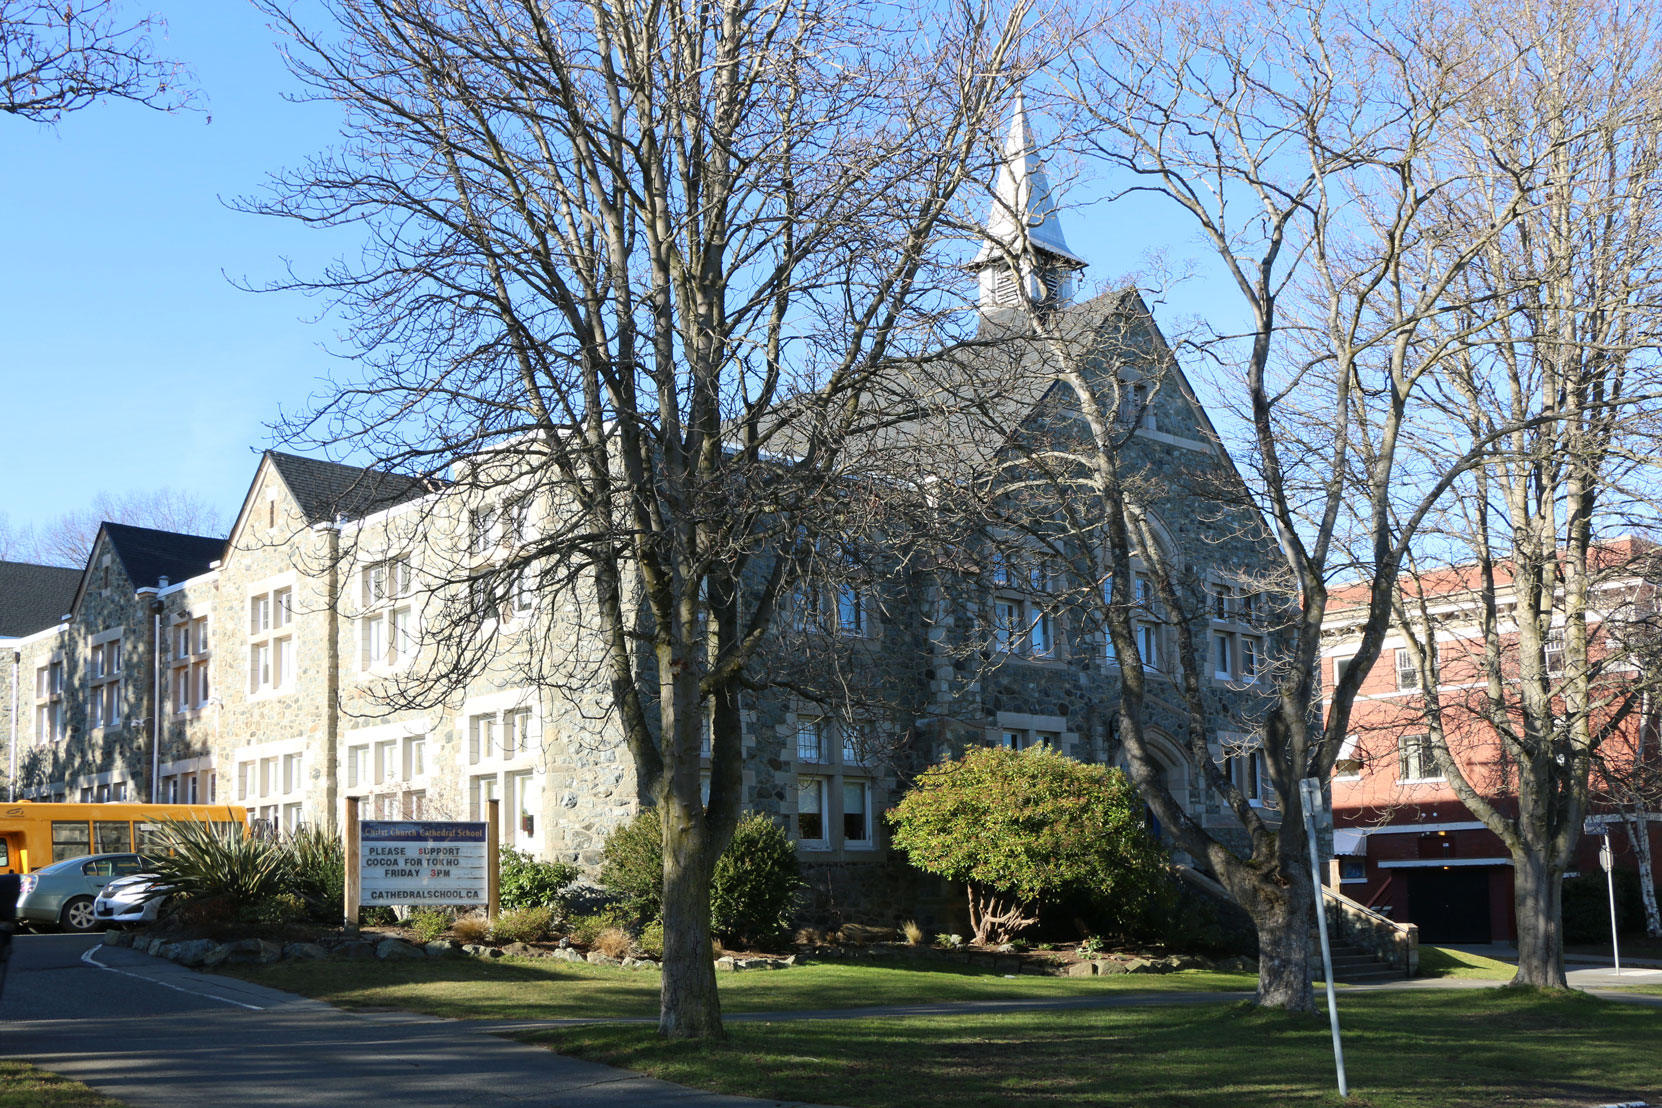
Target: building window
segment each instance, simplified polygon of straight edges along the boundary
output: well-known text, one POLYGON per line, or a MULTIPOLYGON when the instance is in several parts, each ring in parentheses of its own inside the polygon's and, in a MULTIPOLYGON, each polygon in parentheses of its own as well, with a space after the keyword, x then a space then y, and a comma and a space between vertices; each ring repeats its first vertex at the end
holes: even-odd
POLYGON ((413 654, 414 642, 410 597, 412 590, 411 568, 407 557, 378 562, 365 567, 360 573, 359 670, 394 667, 408 662, 413 654))
POLYGON ((864 634, 866 630, 865 607, 863 596, 857 586, 850 584, 843 584, 837 588, 837 618, 839 630, 844 634, 857 635, 864 634))
POLYGON ((822 720, 815 718, 806 718, 798 720, 797 731, 797 761, 809 763, 822 763, 825 759, 825 747, 822 732, 822 720))
POLYGON ((172 626, 170 682, 172 709, 175 714, 183 714, 206 705, 209 694, 207 616, 192 618, 187 615, 176 620, 172 626))
POLYGON ((845 780, 842 789, 843 800, 842 809, 844 845, 850 847, 868 847, 872 845, 872 836, 870 806, 870 782, 862 780, 845 780))
POLYGON ((269 830, 293 829, 303 823, 305 783, 305 753, 298 750, 270 753, 256 747, 247 749, 237 763, 237 803, 247 807, 251 817, 263 821, 269 830))
POLYGON ((1424 734, 1403 735, 1399 741, 1399 778, 1404 781, 1425 781, 1442 780, 1442 775, 1437 767, 1433 746, 1429 736, 1424 734))
POLYGON ((1397 688, 1401 690, 1413 690, 1420 688, 1420 673, 1411 651, 1407 648, 1396 648, 1395 657, 1397 688))
POLYGON ((1362 882, 1367 880, 1367 859, 1363 857, 1353 857, 1343 856, 1338 859, 1341 883, 1362 882))
POLYGON ((293 590, 289 587, 280 587, 251 596, 249 604, 249 631, 250 641, 249 692, 253 694, 291 689, 294 681, 293 590))
POLYGON ((1212 665, 1214 679, 1221 681, 1251 683, 1256 681, 1262 671, 1264 644, 1261 635, 1255 633, 1259 603, 1256 594, 1248 594, 1224 584, 1214 584, 1210 590, 1210 615, 1212 644, 1212 665))
POLYGON ((120 682, 122 671, 122 645, 120 637, 92 643, 89 652, 88 676, 89 682, 89 702, 88 709, 90 724, 94 728, 118 725, 121 719, 120 682))
POLYGON ((1156 429, 1154 414, 1151 402, 1151 391, 1147 381, 1121 381, 1119 387, 1119 398, 1116 420, 1119 426, 1126 428, 1156 429))
POLYGON ((810 849, 828 849, 833 847, 866 848, 872 844, 871 800, 872 785, 866 765, 869 759, 866 737, 870 726, 861 722, 839 723, 833 719, 800 714, 796 726, 796 761, 801 772, 798 778, 797 838, 800 844, 810 849))
POLYGON ((1547 675, 1553 677, 1562 677, 1565 673, 1565 660, 1564 637, 1562 632, 1555 632, 1547 636, 1544 642, 1544 664, 1547 675))
POLYGON ((499 514, 495 507, 473 510, 469 512, 469 548, 474 555, 486 555, 495 549, 498 541, 498 530, 499 514))
POLYGON ((1242 750, 1228 756, 1225 765, 1225 774, 1253 807, 1275 807, 1275 791, 1267 772, 1265 757, 1261 748, 1242 750))
POLYGON ((797 784, 797 838, 801 844, 811 846, 828 846, 826 821, 825 817, 826 779, 819 777, 801 777, 797 784))
POLYGON ((1033 562, 1019 578, 1021 585, 1011 586, 1019 576, 1013 573, 1004 555, 1000 553, 994 557, 991 578, 996 588, 1021 588, 1017 595, 995 595, 992 601, 994 647, 1003 653, 1038 658, 1052 658, 1057 656, 1059 648, 1055 615, 1047 595, 1054 589, 1056 575, 1049 565, 1042 561, 1033 562))
POLYGON ((1004 729, 1000 731, 999 745, 1019 751, 1035 748, 1046 748, 1059 751, 1061 747, 1061 738, 1060 733, 1052 731, 1025 729, 1004 729))
POLYGON ((1362 770, 1362 763, 1359 751, 1359 742, 1357 737, 1353 735, 1344 739, 1335 762, 1334 771, 1335 780, 1356 780, 1360 778, 1362 770))
POLYGON ((35 697, 36 740, 40 743, 48 743, 60 740, 64 737, 64 665, 61 659, 55 659, 36 669, 35 697))

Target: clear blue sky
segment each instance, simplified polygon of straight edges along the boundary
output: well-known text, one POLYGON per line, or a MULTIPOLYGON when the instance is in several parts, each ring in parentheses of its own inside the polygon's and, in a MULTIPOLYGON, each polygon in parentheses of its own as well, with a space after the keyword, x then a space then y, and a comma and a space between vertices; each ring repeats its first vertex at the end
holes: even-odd
MULTIPOLYGON (((238 0, 175 0, 160 6, 170 26, 163 50, 193 68, 206 112, 166 115, 118 103, 101 104, 66 117, 55 131, 1 116, 0 208, 7 212, 0 291, 0 510, 14 526, 40 525, 65 510, 83 508, 96 493, 175 487, 192 491, 233 517, 280 408, 302 407, 337 362, 321 349, 333 335, 328 325, 304 322, 320 305, 292 294, 252 294, 232 287, 229 277, 245 277, 257 284, 282 274, 284 257, 309 270, 348 245, 346 237, 231 211, 222 200, 259 190, 267 172, 298 161, 335 138, 338 116, 326 105, 295 105, 281 99, 294 86, 260 13, 238 0)), ((1191 240, 1163 244, 1175 227, 1150 211, 1123 212, 1099 206, 1062 215, 1071 246, 1093 263, 1093 276, 1122 275, 1138 267, 1147 248, 1170 244, 1180 256, 1196 252, 1191 240)), ((1170 311, 1197 311, 1192 288, 1170 311)))

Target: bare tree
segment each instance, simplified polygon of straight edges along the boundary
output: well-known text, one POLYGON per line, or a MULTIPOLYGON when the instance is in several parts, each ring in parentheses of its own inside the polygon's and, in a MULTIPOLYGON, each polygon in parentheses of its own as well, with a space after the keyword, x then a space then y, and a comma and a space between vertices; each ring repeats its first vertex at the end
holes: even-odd
POLYGON ((170 488, 151 491, 122 493, 99 492, 89 507, 65 513, 44 525, 28 544, 29 559, 44 564, 80 568, 84 566, 102 522, 111 522, 195 535, 218 535, 224 526, 220 512, 194 493, 170 488))
MULTIPOLYGON (((626 742, 639 787, 663 820, 665 949, 660 1032, 704 1039, 723 1033, 709 944, 709 879, 741 811, 743 699, 770 685, 758 654, 815 561, 857 581, 882 459, 844 446, 873 418, 864 397, 891 364, 934 348, 950 305, 935 291, 957 275, 941 250, 956 192, 981 173, 985 120, 1007 95, 1023 27, 1036 16, 1025 5, 838 9, 792 0, 695 6, 614 0, 335 1, 320 30, 273 4, 265 10, 291 38, 290 63, 315 96, 341 104, 350 120, 344 145, 283 177, 257 211, 365 229, 365 253, 299 284, 339 303, 365 370, 287 432, 293 441, 350 442, 388 468, 449 479, 421 528, 479 537, 427 571, 444 613, 430 663, 384 689, 393 704, 433 703, 453 693, 456 679, 513 663, 519 676, 591 707, 597 728, 626 742), (479 633, 527 581, 551 630, 520 662, 506 661, 505 636, 479 633), (701 745, 709 750, 708 802, 701 797, 701 745)), ((917 486, 916 472, 889 487, 896 497, 917 486)))
POLYGON ((127 15, 122 0, 91 0, 83 4, 53 0, 0 0, 0 111, 50 125, 64 115, 104 99, 120 99, 167 111, 188 105, 191 98, 183 65, 157 56, 153 37, 165 32, 166 24, 157 14, 127 15))
POLYGON ((1656 321, 1662 305, 1659 200, 1662 195, 1662 57, 1650 9, 1619 10, 1558 0, 1521 0, 1487 28, 1474 59, 1497 75, 1470 105, 1458 152, 1471 186, 1446 197, 1449 224, 1462 230, 1502 225, 1462 277, 1465 306, 1450 312, 1447 325, 1468 333, 1428 400, 1434 410, 1418 448, 1430 467, 1488 443, 1483 463, 1458 482, 1456 498, 1442 517, 1437 555, 1471 567, 1466 623, 1481 658, 1443 660, 1434 645, 1436 597, 1410 588, 1401 611, 1423 678, 1426 719, 1442 770, 1459 799, 1500 838, 1513 858, 1520 984, 1565 988, 1559 887, 1582 833, 1593 769, 1618 736, 1640 727, 1648 683, 1628 644, 1645 623, 1658 568, 1652 543, 1614 540, 1623 535, 1654 533, 1662 514, 1655 439, 1662 381, 1656 367, 1656 321), (1475 741, 1499 744, 1507 788, 1497 793, 1466 749, 1475 741), (1448 681, 1446 669, 1463 664, 1464 679, 1448 681))
MULTIPOLYGON (((1261 946, 1259 1004, 1294 1009, 1312 1008, 1309 942, 1315 907, 1298 781, 1328 778, 1347 732, 1353 701, 1390 625, 1398 573, 1425 516, 1489 445, 1487 439, 1432 469, 1413 467, 1416 401, 1464 335, 1433 328, 1463 293, 1456 281, 1497 232, 1491 226, 1447 235, 1438 198, 1467 172, 1438 146, 1487 74, 1466 64, 1460 13, 1309 0, 1245 16, 1238 7, 1182 2, 1152 5, 1107 24, 1066 80, 1086 144, 1126 194, 1150 193, 1175 205, 1217 261, 1247 323, 1240 334, 1218 333, 1190 351, 1223 367, 1230 404, 1246 431, 1237 445, 1247 478, 1216 482, 1220 535, 1250 532, 1258 515, 1280 555, 1280 572, 1245 587, 1263 589, 1275 639, 1272 694, 1253 723, 1274 801, 1260 808, 1224 772, 1208 735, 1206 641, 1197 631, 1196 583, 1183 551, 1166 551, 1151 532, 1160 478, 1124 464, 1117 449, 1124 381, 1107 380, 1057 335, 1049 337, 1057 369, 1083 412, 1089 433, 1067 449, 1046 451, 1046 463, 1061 480, 1098 498, 1100 523, 1076 529, 1078 558, 1094 559, 1097 582, 1130 582, 1135 561, 1154 587, 1148 599, 1123 586, 1098 592, 1096 604, 1119 657, 1136 657, 1135 626, 1156 607, 1176 635, 1189 767, 1234 816, 1242 836, 1215 834, 1171 795, 1154 756, 1143 719, 1148 686, 1141 667, 1124 665, 1119 734, 1140 789, 1177 844, 1210 870, 1255 921, 1261 946), (1357 659, 1323 704, 1321 654, 1331 580, 1354 574, 1368 582, 1357 659)), ((1174 353, 1154 349, 1142 361, 1156 366, 1174 353)))

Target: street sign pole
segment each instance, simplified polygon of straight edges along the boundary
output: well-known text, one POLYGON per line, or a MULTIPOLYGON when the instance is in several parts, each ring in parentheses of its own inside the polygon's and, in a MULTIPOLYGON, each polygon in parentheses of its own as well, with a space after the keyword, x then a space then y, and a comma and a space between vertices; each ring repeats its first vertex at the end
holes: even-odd
POLYGON ((1320 779, 1306 778, 1299 782, 1300 791, 1308 840, 1317 920, 1321 944, 1327 1000, 1336 1070, 1338 1091, 1342 1097, 1348 1097, 1348 1092, 1333 978, 1331 953, 1320 872, 1320 859, 1315 818, 1322 805, 1322 789, 1320 779))
POLYGON ((1610 910, 1614 971, 1617 976, 1621 976, 1617 929, 1617 915, 1613 884, 1613 855, 1610 844, 1608 830, 1606 828, 1599 854, 1599 862, 1606 874, 1610 910))

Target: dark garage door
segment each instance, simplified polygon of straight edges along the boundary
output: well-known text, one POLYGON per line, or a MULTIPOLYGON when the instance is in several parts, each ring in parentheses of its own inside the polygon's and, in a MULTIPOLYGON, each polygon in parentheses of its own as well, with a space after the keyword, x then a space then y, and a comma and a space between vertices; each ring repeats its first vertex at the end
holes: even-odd
POLYGON ((1410 921, 1419 925, 1421 942, 1440 943, 1485 943, 1491 941, 1489 905, 1489 871, 1485 866, 1409 870, 1406 874, 1410 921))

